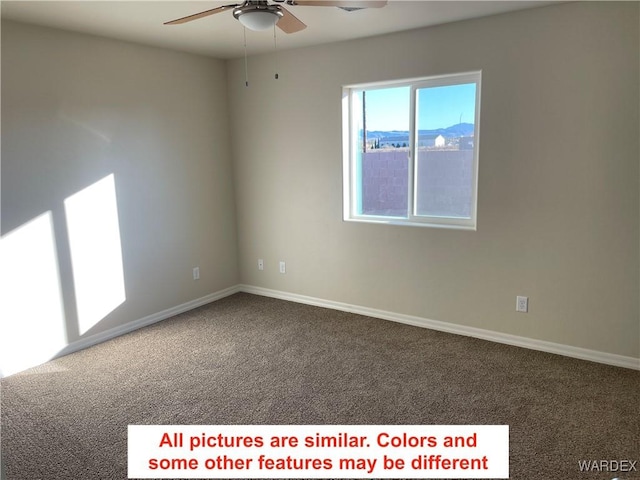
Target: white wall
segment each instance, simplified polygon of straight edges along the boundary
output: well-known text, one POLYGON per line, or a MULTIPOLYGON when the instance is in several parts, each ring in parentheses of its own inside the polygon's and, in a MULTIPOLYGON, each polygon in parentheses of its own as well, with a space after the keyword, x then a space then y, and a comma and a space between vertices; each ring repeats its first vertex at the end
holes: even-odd
MULTIPOLYGON (((234 197, 232 192, 225 65, 223 61, 6 21, 2 25, 2 223, 3 249, 2 324, 3 346, 17 354, 40 351, 40 358, 23 359, 22 366, 47 359, 66 345, 236 285, 239 281, 234 197), (82 288, 92 284, 74 285, 71 257, 79 245, 73 246, 66 229, 70 219, 64 201, 110 175, 113 183, 106 196, 117 209, 117 222, 110 222, 120 241, 121 258, 120 275, 126 297, 122 303, 117 298, 89 323, 88 330, 80 325, 75 302, 82 288), (201 280, 192 280, 192 267, 200 266, 201 280)), ((109 264, 89 266, 97 278, 95 304, 107 299, 116 282, 108 276, 109 264)), ((78 227, 86 230, 89 255, 98 261, 107 247, 91 252, 92 245, 113 232, 101 232, 93 239, 90 231, 105 223, 101 219, 94 226, 89 215, 78 227)), ((17 366, 4 364, 5 374, 17 366)))
POLYGON ((553 6, 373 38, 278 53, 279 80, 274 80, 275 57, 268 55, 249 58, 251 85, 244 87, 244 61, 230 61, 228 80, 238 220, 241 281, 250 285, 425 318, 628 357, 640 358, 639 283, 639 38, 638 3, 581 2, 553 6), (478 213, 478 232, 346 223, 342 221, 341 85, 469 71, 483 70, 478 213), (530 313, 515 313, 515 295, 530 296, 530 313), (277 274, 277 261, 287 261, 287 275, 277 274), (265 258, 265 271, 257 271, 257 258, 265 258))

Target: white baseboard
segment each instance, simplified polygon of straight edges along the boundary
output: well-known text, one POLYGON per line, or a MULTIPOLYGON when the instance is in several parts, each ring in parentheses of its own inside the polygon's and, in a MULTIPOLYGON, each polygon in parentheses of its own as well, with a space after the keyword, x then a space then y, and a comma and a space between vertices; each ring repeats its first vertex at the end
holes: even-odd
POLYGON ((85 337, 71 343, 58 353, 54 358, 60 357, 87 348, 117 337, 134 331, 196 308, 226 297, 241 291, 239 285, 231 287, 191 301, 116 327, 96 334, 85 337))
MULTIPOLYGON (((247 285, 237 285, 191 301, 93 335, 89 335, 71 343, 55 355, 56 358, 84 349, 172 317, 239 292, 243 292, 358 314, 453 334, 461 335, 565 356, 615 366, 636 370, 640 370, 640 359, 545 341, 533 339, 487 330, 386 311, 313 297, 247 285)), ((0 378, 4 377, 0 370, 0 378)))
POLYGON ((523 337, 472 327, 380 310, 354 305, 285 292, 247 285, 240 285, 238 291, 311 305, 359 314, 372 317, 459 335, 467 336, 503 344, 526 348, 594 362, 636 370, 640 370, 640 359, 577 347, 523 337))

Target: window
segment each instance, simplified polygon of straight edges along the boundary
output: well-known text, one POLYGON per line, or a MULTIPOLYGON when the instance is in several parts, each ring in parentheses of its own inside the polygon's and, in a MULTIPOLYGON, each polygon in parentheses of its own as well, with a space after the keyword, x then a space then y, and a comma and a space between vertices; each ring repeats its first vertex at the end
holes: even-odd
POLYGON ((344 216, 344 220, 407 225, 476 229, 480 93, 481 72, 467 73, 384 83, 348 86, 343 88, 344 216))

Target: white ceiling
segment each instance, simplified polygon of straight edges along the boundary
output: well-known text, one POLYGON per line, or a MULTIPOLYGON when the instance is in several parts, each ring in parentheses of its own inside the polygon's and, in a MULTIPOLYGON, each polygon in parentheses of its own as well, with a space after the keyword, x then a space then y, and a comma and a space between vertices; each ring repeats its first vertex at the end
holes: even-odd
MULTIPOLYGON (((165 26, 164 22, 237 1, 152 1, 1 1, 1 14, 3 18, 124 40, 149 45, 202 54, 222 59, 241 57, 244 53, 243 29, 229 10, 185 24, 165 26)), ((287 35, 277 30, 277 49, 288 49, 371 36, 525 9, 545 6, 558 1, 419 1, 389 0, 388 6, 350 12, 333 7, 285 6, 309 27, 298 33, 287 35)), ((247 47, 249 55, 272 51, 274 47, 273 30, 265 32, 247 31, 247 47)))

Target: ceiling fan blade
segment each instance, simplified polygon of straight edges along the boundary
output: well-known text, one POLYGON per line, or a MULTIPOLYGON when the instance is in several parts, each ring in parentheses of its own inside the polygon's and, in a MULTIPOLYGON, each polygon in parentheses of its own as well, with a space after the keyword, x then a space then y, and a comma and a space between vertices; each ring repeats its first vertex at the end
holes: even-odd
POLYGON ((180 18, 170 21, 164 23, 164 25, 171 25, 180 24, 188 22, 209 16, 214 14, 219 13, 232 8, 234 8, 238 5, 225 5, 208 10, 195 14, 180 18))
POLYGON ((284 15, 278 21, 276 25, 284 32, 288 34, 295 33, 304 29, 308 26, 296 17, 284 7, 279 7, 284 15))
POLYGON ((383 7, 388 3, 387 0, 311 0, 293 0, 293 5, 308 6, 329 6, 347 8, 354 8, 358 9, 363 8, 379 8, 383 7))

